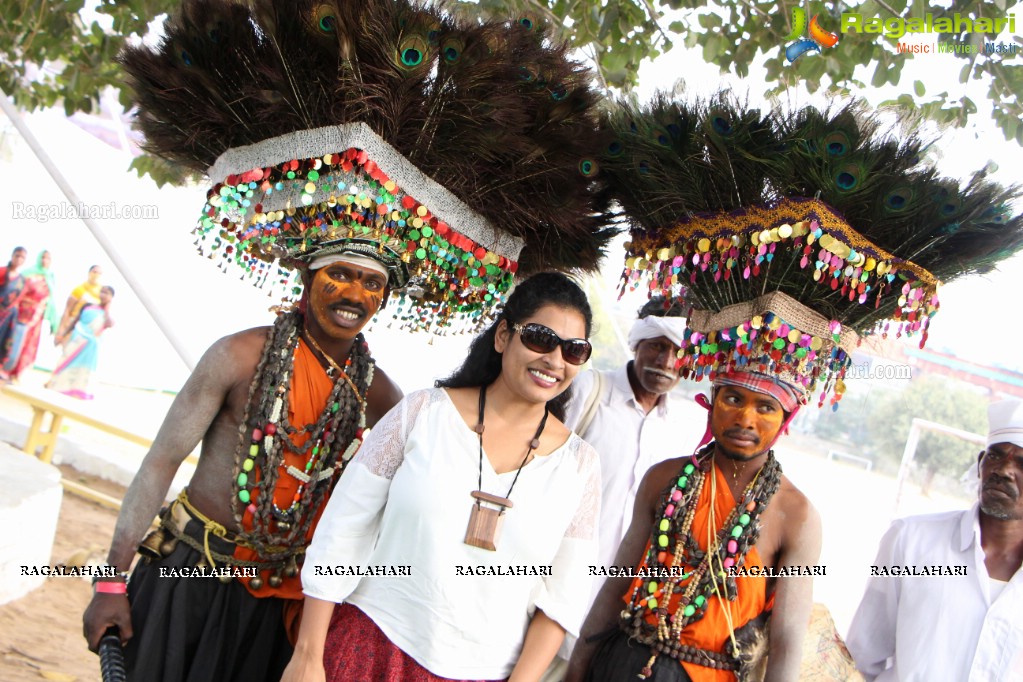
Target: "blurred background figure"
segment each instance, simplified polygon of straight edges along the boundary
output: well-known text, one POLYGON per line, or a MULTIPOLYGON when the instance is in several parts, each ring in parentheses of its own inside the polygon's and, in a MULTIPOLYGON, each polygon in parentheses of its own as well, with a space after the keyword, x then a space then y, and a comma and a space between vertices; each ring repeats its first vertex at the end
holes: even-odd
POLYGON ((17 309, 16 319, 10 345, 2 359, 0 367, 0 376, 5 380, 16 382, 24 371, 34 364, 37 354, 44 321, 48 324, 50 333, 56 332, 59 322, 53 296, 55 289, 53 272, 50 267, 51 256, 49 251, 41 251, 35 265, 21 272, 24 283, 17 309))
MULTIPOLYGON (((13 344, 19 304, 24 287, 24 278, 20 271, 27 257, 27 252, 25 248, 19 246, 14 249, 10 259, 6 266, 0 269, 0 366, 4 362, 13 344)), ((0 384, 8 380, 5 374, 0 369, 0 384)))
POLYGON ((82 308, 78 317, 73 323, 70 339, 64 345, 64 352, 51 378, 46 387, 82 400, 90 400, 94 397, 88 391, 88 384, 97 365, 100 336, 107 328, 112 327, 114 323, 109 314, 109 307, 114 294, 113 287, 105 286, 100 289, 98 303, 87 303, 82 308))
POLYGON ((55 335, 55 345, 63 345, 71 333, 76 321, 84 307, 88 304, 99 304, 100 298, 102 268, 98 265, 92 265, 88 271, 87 280, 72 290, 65 307, 58 330, 55 335))

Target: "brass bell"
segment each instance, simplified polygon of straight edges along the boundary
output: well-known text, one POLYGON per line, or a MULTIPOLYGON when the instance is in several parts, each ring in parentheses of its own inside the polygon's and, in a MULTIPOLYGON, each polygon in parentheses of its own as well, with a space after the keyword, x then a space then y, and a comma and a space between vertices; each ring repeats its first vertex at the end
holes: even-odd
POLYGON ((209 564, 204 556, 196 563, 196 568, 201 570, 205 569, 209 567, 209 564))
MULTIPOLYGON (((233 575, 230 573, 225 573, 223 574, 218 574, 218 579, 222 584, 226 584, 230 583, 233 579, 233 575)), ((231 570, 229 566, 226 567, 226 569, 230 571, 231 570)))
POLYGON ((268 582, 271 587, 276 588, 280 586, 283 581, 280 575, 274 574, 269 577, 268 582))
POLYGON ((283 572, 285 577, 289 578, 293 578, 298 574, 298 570, 296 557, 292 556, 289 560, 283 572))
POLYGON ((158 559, 162 557, 161 546, 166 540, 166 536, 162 528, 158 528, 147 535, 139 545, 137 549, 138 553, 144 557, 150 559, 158 559))
POLYGON ((165 557, 169 556, 175 549, 178 542, 176 538, 171 538, 161 543, 159 547, 160 554, 165 557))
POLYGON ((263 585, 263 581, 262 577, 258 575, 250 580, 249 585, 253 590, 259 590, 263 585))

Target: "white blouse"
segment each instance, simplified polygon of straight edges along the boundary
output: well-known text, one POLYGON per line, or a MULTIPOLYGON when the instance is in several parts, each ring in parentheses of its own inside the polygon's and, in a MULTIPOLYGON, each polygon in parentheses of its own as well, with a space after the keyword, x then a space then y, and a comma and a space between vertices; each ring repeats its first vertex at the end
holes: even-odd
MULTIPOLYGON (((601 488, 599 458, 594 449, 574 434, 558 450, 525 464, 510 497, 514 506, 506 512, 496 552, 463 543, 479 475, 479 442, 443 389, 429 389, 408 395, 376 425, 340 480, 324 511, 305 559, 301 577, 305 594, 322 600, 351 603, 366 613, 393 643, 435 675, 453 678, 505 678, 517 662, 531 617, 537 608, 576 636, 586 611, 591 585, 590 566, 595 563, 601 488)), ((482 491, 504 497, 517 472, 497 473, 483 456, 482 491)))

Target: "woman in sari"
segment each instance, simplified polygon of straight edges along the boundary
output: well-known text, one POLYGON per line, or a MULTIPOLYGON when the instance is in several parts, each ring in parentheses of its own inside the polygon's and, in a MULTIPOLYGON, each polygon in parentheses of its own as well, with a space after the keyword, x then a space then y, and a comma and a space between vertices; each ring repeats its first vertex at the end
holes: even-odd
MULTIPOLYGON (((19 305, 23 293, 25 281, 20 270, 27 256, 27 250, 22 247, 16 247, 13 251, 7 266, 0 268, 0 366, 5 362, 12 349, 19 305)), ((9 381, 7 377, 0 368, 0 384, 9 381)))
POLYGON ((25 369, 32 366, 37 354, 43 323, 48 323, 51 333, 56 332, 59 320, 53 299, 54 285, 54 277, 50 267, 51 257, 49 251, 43 251, 39 256, 35 265, 21 273, 24 280, 24 286, 18 307, 18 312, 11 345, 0 367, 4 379, 17 380, 25 369))
POLYGON ((113 288, 105 285, 100 291, 100 304, 88 304, 83 307, 73 327, 70 340, 65 343, 63 355, 46 387, 78 399, 89 400, 94 397, 87 390, 90 379, 97 366, 100 334, 114 324, 109 314, 109 306, 114 294, 113 288))

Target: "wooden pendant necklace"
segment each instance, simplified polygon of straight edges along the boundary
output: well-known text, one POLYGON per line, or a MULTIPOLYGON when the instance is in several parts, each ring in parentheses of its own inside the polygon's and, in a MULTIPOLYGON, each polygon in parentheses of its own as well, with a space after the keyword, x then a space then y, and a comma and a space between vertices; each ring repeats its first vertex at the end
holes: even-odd
POLYGON ((475 428, 479 442, 479 473, 477 490, 470 493, 474 500, 465 536, 464 542, 469 545, 496 552, 496 544, 499 537, 505 511, 513 506, 510 495, 524 466, 533 450, 537 448, 549 414, 549 408, 545 407, 544 414, 520 464, 512 483, 505 497, 490 494, 482 491, 482 478, 484 414, 486 395, 486 386, 480 386, 478 422, 475 428))

